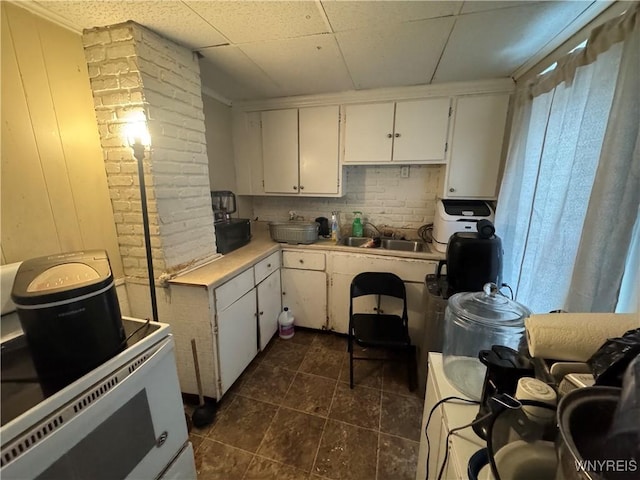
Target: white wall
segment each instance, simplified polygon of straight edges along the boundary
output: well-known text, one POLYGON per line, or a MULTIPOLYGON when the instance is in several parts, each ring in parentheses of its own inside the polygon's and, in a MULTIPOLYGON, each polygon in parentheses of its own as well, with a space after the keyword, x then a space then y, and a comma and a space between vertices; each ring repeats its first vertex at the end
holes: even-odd
POLYGON ((330 218, 332 210, 341 210, 343 227, 350 225, 353 217, 352 211, 362 211, 364 219, 378 226, 385 225, 396 228, 407 228, 416 229, 424 224, 432 222, 435 214, 435 204, 439 181, 444 172, 444 166, 412 165, 409 178, 400 178, 400 166, 355 166, 345 167, 344 177, 346 195, 341 198, 267 197, 253 197, 253 213, 259 220, 270 221, 288 220, 288 211, 293 210, 309 221, 319 216, 330 218))
POLYGON ((231 108, 215 99, 203 93, 203 98, 205 125, 205 134, 209 164, 209 177, 211 190, 236 190, 236 174, 233 155, 232 133, 231 126, 231 108))

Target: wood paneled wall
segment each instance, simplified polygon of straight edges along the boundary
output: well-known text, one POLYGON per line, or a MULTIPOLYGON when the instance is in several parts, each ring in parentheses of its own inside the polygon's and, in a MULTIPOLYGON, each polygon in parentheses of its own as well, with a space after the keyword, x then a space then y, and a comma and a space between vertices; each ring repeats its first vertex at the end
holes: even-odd
POLYGON ((39 256, 71 251, 98 248, 107 249, 115 277, 122 277, 123 273, 112 209, 81 36, 38 17, 13 4, 1 1, 1 124, 1 186, 1 263, 11 263, 39 256))

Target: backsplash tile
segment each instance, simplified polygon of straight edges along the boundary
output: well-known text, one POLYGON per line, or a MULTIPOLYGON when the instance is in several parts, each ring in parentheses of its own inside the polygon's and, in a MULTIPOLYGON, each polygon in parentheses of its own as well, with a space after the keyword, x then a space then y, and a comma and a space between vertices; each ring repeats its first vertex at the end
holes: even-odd
POLYGON ((288 220, 290 210, 307 220, 312 220, 320 216, 330 218, 332 211, 337 210, 341 212, 341 224, 348 229, 353 219, 353 211, 362 211, 364 220, 379 226, 384 225, 396 228, 416 229, 424 224, 433 222, 434 217, 437 191, 441 175, 444 175, 444 165, 411 165, 409 178, 400 178, 400 165, 384 166, 353 166, 345 167, 344 178, 346 195, 341 198, 277 197, 253 197, 253 217, 263 221, 279 221, 288 220))

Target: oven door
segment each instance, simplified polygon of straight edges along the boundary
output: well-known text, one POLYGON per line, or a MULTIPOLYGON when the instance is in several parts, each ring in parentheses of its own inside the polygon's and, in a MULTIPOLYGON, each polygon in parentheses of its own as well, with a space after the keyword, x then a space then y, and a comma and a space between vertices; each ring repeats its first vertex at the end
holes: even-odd
POLYGON ((8 447, 19 454, 2 468, 2 479, 90 479, 94 480, 135 479, 157 479, 184 447, 188 437, 174 357, 173 337, 169 336, 122 366, 21 436, 8 447))

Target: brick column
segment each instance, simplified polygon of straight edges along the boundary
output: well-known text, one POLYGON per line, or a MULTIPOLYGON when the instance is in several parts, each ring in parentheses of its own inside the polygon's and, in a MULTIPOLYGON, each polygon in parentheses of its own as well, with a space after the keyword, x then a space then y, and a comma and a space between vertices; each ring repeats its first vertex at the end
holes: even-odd
POLYGON ((87 30, 83 34, 83 39, 112 202, 125 274, 128 280, 139 283, 147 278, 137 165, 125 138, 124 127, 133 116, 143 114, 147 120, 152 145, 145 158, 145 169, 155 276, 174 273, 211 257, 216 251, 210 194, 203 108, 198 60, 193 52, 166 39, 133 22, 87 30))

